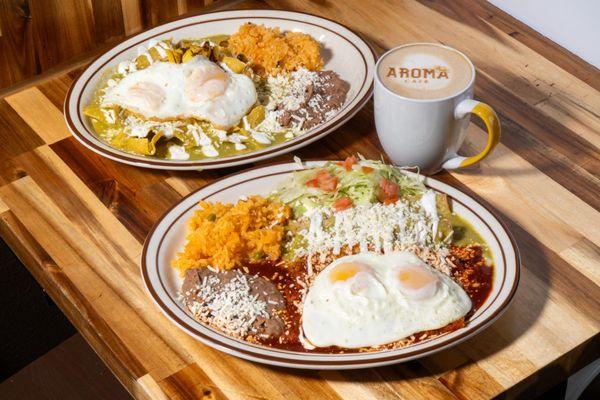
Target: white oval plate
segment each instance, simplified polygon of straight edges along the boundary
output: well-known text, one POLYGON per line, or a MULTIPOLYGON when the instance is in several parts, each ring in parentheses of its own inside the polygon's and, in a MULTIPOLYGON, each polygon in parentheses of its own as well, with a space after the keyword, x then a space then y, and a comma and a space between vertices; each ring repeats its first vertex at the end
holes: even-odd
POLYGON ((352 31, 337 23, 320 17, 294 12, 266 10, 245 10, 210 13, 186 18, 159 26, 134 36, 121 43, 92 62, 73 84, 68 92, 64 107, 65 120, 74 137, 85 146, 99 154, 113 160, 140 167, 175 170, 209 169, 234 166, 249 163, 283 154, 307 145, 327 135, 343 124, 360 110, 369 99, 372 93, 375 59, 375 53, 365 41, 352 31), (136 57, 136 49, 151 39, 164 39, 171 38, 175 41, 186 38, 196 38, 218 34, 234 34, 246 21, 271 27, 278 27, 282 30, 302 31, 309 34, 323 44, 324 69, 335 71, 351 85, 344 106, 332 119, 289 141, 244 154, 234 156, 188 161, 161 159, 135 155, 118 150, 97 137, 90 122, 83 114, 83 107, 89 103, 107 68, 115 67, 119 62, 136 57))
MULTIPOLYGON (((236 202, 240 197, 256 194, 266 196, 281 182, 289 177, 291 171, 303 168, 295 163, 285 163, 256 168, 221 179, 189 195, 167 212, 153 228, 145 242, 142 257, 142 273, 144 282, 151 297, 163 313, 185 332, 202 342, 221 351, 249 360, 279 366, 316 369, 349 369, 379 366, 402 362, 429 355, 455 345, 476 334, 496 320, 509 304, 518 286, 520 262, 517 249, 511 236, 505 228, 485 207, 469 196, 446 184, 431 178, 426 178, 426 185, 439 192, 447 194, 451 200, 453 210, 473 225, 490 246, 495 265, 492 290, 487 300, 467 322, 465 327, 439 337, 401 349, 357 354, 321 354, 286 351, 248 343, 225 335, 196 321, 177 300, 177 294, 182 282, 177 271, 169 265, 176 253, 184 247, 186 232, 186 222, 192 215, 200 200, 227 202, 236 202)), ((322 165, 324 161, 305 162, 303 167, 312 167, 322 165)))

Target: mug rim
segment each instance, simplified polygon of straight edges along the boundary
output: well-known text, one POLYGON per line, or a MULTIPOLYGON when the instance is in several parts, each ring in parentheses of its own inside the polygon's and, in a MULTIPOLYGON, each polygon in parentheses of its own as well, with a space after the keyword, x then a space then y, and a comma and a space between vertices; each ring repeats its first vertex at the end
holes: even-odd
POLYGON ((449 46, 443 44, 432 42, 415 42, 413 43, 409 43, 394 47, 390 49, 380 56, 375 65, 374 75, 374 79, 377 84, 379 84, 374 86, 376 87, 380 85, 385 91, 394 96, 403 100, 411 101, 421 103, 432 103, 452 99, 462 95, 473 87, 476 76, 476 70, 472 61, 461 51, 449 46), (393 52, 399 49, 418 45, 427 45, 441 47, 457 53, 465 59, 471 68, 472 73, 472 77, 468 84, 463 89, 458 92, 448 96, 434 99, 416 99, 400 95, 388 88, 380 79, 378 71, 379 70, 379 66, 383 59, 393 52))

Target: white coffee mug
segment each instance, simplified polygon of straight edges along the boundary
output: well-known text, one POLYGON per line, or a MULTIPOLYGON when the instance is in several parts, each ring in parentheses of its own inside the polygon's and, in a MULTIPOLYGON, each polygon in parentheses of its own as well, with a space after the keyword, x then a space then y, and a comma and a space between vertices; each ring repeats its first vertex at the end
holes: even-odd
MULTIPOLYGON (((475 69, 472 63, 464 54, 446 46, 430 43, 417 43, 397 47, 387 52, 379 59, 376 67, 374 99, 375 119, 378 137, 389 158, 398 166, 417 166, 423 174, 432 174, 444 169, 454 169, 473 165, 487 156, 499 141, 501 128, 497 115, 489 105, 473 99, 475 69), (457 89, 455 93, 442 94, 439 98, 416 98, 422 88, 437 83, 418 83, 419 79, 423 80, 423 76, 430 78, 436 74, 431 72, 431 65, 423 67, 418 63, 435 63, 434 68, 441 68, 441 71, 451 73, 452 69, 437 66, 442 62, 429 54, 422 55, 412 54, 402 59, 408 66, 396 65, 387 67, 392 61, 388 60, 384 68, 397 68, 398 73, 394 70, 390 70, 386 78, 387 86, 382 82, 380 65, 388 57, 402 48, 404 52, 411 53, 407 46, 420 46, 415 48, 427 50, 427 46, 435 46, 434 53, 440 48, 459 54, 467 62, 460 68, 470 67, 470 79, 464 80, 464 87, 457 89), (474 114, 480 117, 487 127, 488 139, 485 149, 477 155, 468 157, 459 155, 458 152, 465 138, 470 114, 474 114), (417 93, 412 98, 392 90, 391 85, 397 79, 403 79, 411 93, 417 93), (396 78, 397 74, 403 77, 396 78)), ((432 78, 423 81, 433 82, 432 78)))

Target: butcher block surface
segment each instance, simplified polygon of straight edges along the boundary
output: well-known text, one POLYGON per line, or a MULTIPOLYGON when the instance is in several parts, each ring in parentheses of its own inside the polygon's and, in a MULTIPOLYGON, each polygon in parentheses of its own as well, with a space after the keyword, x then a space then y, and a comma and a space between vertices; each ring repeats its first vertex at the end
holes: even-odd
MULTIPOLYGON (((262 399, 451 398, 529 397, 540 394, 599 355, 600 301, 600 116, 600 71, 483 1, 326 1, 221 1, 216 9, 275 8, 312 13, 334 19, 361 34, 380 54, 393 46, 411 42, 440 42, 465 52, 477 67, 476 98, 493 106, 502 120, 503 136, 494 153, 474 169, 441 173, 435 177, 459 188, 489 206, 514 235, 522 258, 521 281, 513 303, 504 315, 481 334, 453 348, 419 360, 382 368, 351 371, 300 371, 266 366, 231 357, 197 342, 168 321, 152 303, 143 286, 139 266, 144 238, 161 215, 182 197, 212 181, 253 165, 215 171, 168 172, 136 168, 110 161, 84 148, 70 135, 61 113, 67 90, 82 68, 78 66, 38 81, 0 99, 0 234, 122 383, 138 399, 262 399)), ((381 158, 382 151, 375 133, 372 101, 357 115, 333 134, 293 154, 303 158, 343 159, 358 152, 369 158, 381 158)), ((471 123, 464 150, 472 154, 485 145, 486 135, 481 126, 471 123)), ((269 161, 292 161, 292 153, 269 161)))

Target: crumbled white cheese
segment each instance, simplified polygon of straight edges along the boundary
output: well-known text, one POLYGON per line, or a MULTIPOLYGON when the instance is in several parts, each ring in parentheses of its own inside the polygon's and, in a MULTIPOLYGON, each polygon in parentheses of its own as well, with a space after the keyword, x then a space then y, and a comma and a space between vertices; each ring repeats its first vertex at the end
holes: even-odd
POLYGON ((255 330, 251 326, 258 317, 270 318, 265 302, 251 295, 249 282, 245 275, 239 273, 232 279, 223 285, 219 290, 215 291, 214 287, 220 283, 220 279, 214 275, 204 279, 201 283, 196 296, 203 300, 190 302, 187 306, 196 318, 209 323, 236 337, 244 337, 255 330))
POLYGON ((253 139, 257 142, 263 144, 271 144, 271 141, 267 135, 267 134, 260 132, 252 132, 251 134, 253 139))
POLYGON ((422 196, 420 200, 421 206, 430 219, 432 224, 431 228, 435 235, 437 231, 439 221, 439 217, 437 211, 437 203, 436 199, 437 199, 436 193, 432 190, 427 190, 422 196))
POLYGON ((266 106, 270 111, 282 106, 288 110, 296 110, 302 105, 305 99, 305 95, 306 87, 316 83, 318 79, 318 74, 305 68, 302 68, 289 74, 279 74, 275 76, 271 76, 267 79, 267 83, 270 89, 269 101, 266 106))
POLYGON ((242 143, 242 139, 247 139, 247 137, 234 132, 234 133, 231 134, 227 136, 227 141, 232 142, 230 143, 238 144, 242 143))
POLYGON ((246 115, 242 120, 244 125, 244 129, 249 132, 254 140, 259 143, 269 145, 267 144, 271 144, 273 139, 269 133, 265 132, 261 132, 255 129, 251 128, 246 115))
POLYGON ((265 119, 253 130, 263 132, 286 132, 285 138, 290 139, 305 132, 302 128, 305 119, 296 116, 292 116, 295 122, 288 127, 282 127, 279 121, 280 116, 287 110, 291 111, 296 110, 304 104, 306 87, 316 83, 319 78, 318 73, 302 68, 289 74, 279 74, 275 76, 271 76, 267 78, 266 89, 261 95, 266 110, 265 119))
POLYGON ((156 50, 162 60, 164 58, 168 55, 167 54, 165 50, 169 48, 167 44, 162 41, 158 41, 154 39, 150 39, 147 49, 150 50, 152 47, 156 50))
POLYGON ((266 111, 265 117, 262 122, 255 127, 255 131, 268 132, 280 132, 286 130, 287 128, 282 127, 278 121, 279 116, 284 112, 281 110, 275 110, 273 111, 266 111))
POLYGON ((226 63, 222 62, 218 62, 217 64, 226 72, 229 74, 234 74, 234 73, 229 67, 226 63))
POLYGON ((165 50, 162 46, 156 46, 155 45, 154 50, 155 48, 161 60, 167 57, 167 54, 165 50))
POLYGON ((218 129, 214 128, 216 129, 213 129, 213 132, 221 142, 224 142, 227 138, 227 131, 218 129))
POLYGON ((160 130, 163 134, 165 138, 169 139, 173 137, 176 131, 182 131, 172 123, 164 123, 159 125, 158 126, 160 130))
POLYGON ((187 124, 187 132, 191 134, 195 141, 198 146, 210 146, 213 144, 211 139, 206 134, 200 126, 191 124, 187 124))
POLYGON ((117 71, 120 74, 125 75, 129 72, 130 68, 130 66, 132 63, 127 61, 123 61, 118 64, 117 71))
POLYGON ((185 160, 189 159, 189 154, 188 154, 183 146, 176 145, 171 143, 168 147, 169 159, 176 160, 185 160))
POLYGON ((202 151, 205 156, 210 157, 216 157, 220 154, 219 153, 212 144, 210 145, 208 145, 202 146, 202 151))
POLYGON ((142 124, 135 124, 137 125, 126 126, 125 131, 125 133, 129 135, 127 136, 142 138, 147 136, 150 131, 150 127, 146 125, 142 124))
POLYGON ((319 207, 308 211, 305 217, 310 220, 309 228, 300 232, 308 244, 305 250, 300 248, 299 252, 306 255, 319 254, 324 257, 330 252, 338 255, 344 246, 351 247, 358 245, 361 251, 387 252, 399 248, 405 248, 409 246, 430 247, 436 245, 434 238, 436 233, 432 228, 432 219, 426 211, 420 206, 400 200, 391 205, 377 204, 366 206, 358 206, 339 212, 334 212, 330 207, 319 207), (324 227, 324 220, 334 218, 333 226, 329 228, 324 227))
POLYGON ((164 41, 160 41, 159 43, 158 41, 158 45, 163 48, 165 49, 169 49, 171 48, 169 44, 164 41))
POLYGON ((162 132, 165 138, 169 139, 173 137, 176 132, 182 132, 181 123, 176 121, 170 122, 161 122, 142 120, 136 117, 129 115, 124 122, 124 131, 128 136, 141 138, 146 137, 150 131, 158 132, 162 132))
POLYGON ((102 108, 101 111, 105 118, 106 122, 107 122, 110 124, 115 124, 116 120, 116 114, 114 110, 115 109, 108 109, 102 108))

